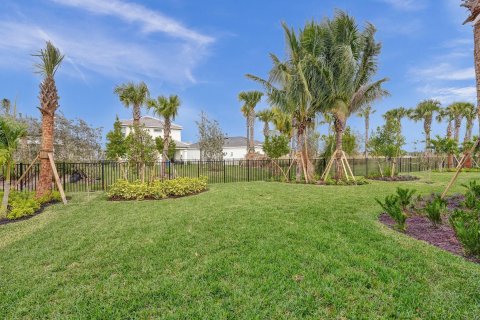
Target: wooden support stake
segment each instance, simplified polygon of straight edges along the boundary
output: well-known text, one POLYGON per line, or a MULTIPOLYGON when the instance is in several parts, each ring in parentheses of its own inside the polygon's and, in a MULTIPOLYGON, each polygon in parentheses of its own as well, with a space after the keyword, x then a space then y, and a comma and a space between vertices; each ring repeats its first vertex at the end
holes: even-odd
POLYGON ((344 159, 345 159, 345 162, 347 166, 348 171, 349 171, 353 181, 356 183, 356 179, 355 178, 352 170, 349 164, 348 160, 344 151, 342 151, 344 159))
POLYGON ((38 154, 35 158, 27 168, 26 170, 19 179, 18 179, 13 187, 13 190, 17 189, 16 188, 20 183, 26 176, 33 166, 38 159, 39 157, 39 155, 38 154))
POLYGON ((330 171, 334 161, 335 161, 336 153, 337 155, 337 150, 335 150, 330 159, 323 174, 322 175, 321 180, 325 181, 328 177, 330 171))
POLYGON ((66 205, 67 203, 66 197, 60 180, 56 167, 55 162, 54 164, 53 154, 49 152, 48 155, 48 156, 52 170, 53 171, 55 180, 60 193, 62 198, 63 203, 66 205))
POLYGON ((454 175, 448 184, 441 196, 441 198, 444 198, 450 189, 457 179, 465 163, 467 158, 472 154, 474 154, 475 150, 479 147, 480 143, 480 137, 470 151, 464 154, 461 159, 457 166, 456 171, 454 175))

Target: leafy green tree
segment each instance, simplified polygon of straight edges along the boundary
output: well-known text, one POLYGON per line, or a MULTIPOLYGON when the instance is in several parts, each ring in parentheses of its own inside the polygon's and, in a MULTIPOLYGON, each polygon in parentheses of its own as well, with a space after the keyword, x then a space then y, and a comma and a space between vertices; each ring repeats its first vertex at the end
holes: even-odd
POLYGON ((169 153, 171 141, 171 126, 172 120, 174 120, 178 113, 179 108, 181 104, 180 98, 176 95, 172 95, 168 97, 160 96, 155 100, 152 99, 148 100, 148 107, 153 110, 154 114, 158 115, 163 117, 164 121, 163 132, 163 144, 162 157, 164 161, 172 158, 169 157, 169 153))
POLYGON ((107 133, 106 137, 107 141, 106 146, 106 158, 110 160, 115 160, 117 161, 125 157, 127 153, 127 149, 126 138, 122 130, 121 123, 117 115, 113 126, 113 130, 107 133))
POLYGON ((416 122, 419 121, 423 121, 424 130, 425 136, 425 152, 427 152, 430 145, 431 133, 431 129, 433 118, 435 112, 439 112, 441 105, 440 101, 435 100, 431 99, 429 100, 425 100, 419 103, 415 109, 409 110, 409 117, 416 122))
POLYGON ((255 117, 256 117, 255 113, 255 109, 256 105, 260 102, 263 95, 263 93, 259 91, 247 91, 245 92, 240 92, 238 96, 239 101, 243 102, 241 110, 246 119, 247 123, 247 133, 248 153, 255 153, 254 133, 255 117))
POLYGON ((391 159, 391 165, 390 174, 392 178, 395 174, 396 158, 402 155, 405 152, 401 149, 405 144, 405 139, 400 130, 400 124, 395 120, 393 119, 387 122, 381 127, 377 127, 377 129, 370 139, 369 144, 369 149, 371 154, 377 157, 377 161, 378 161, 381 175, 383 176, 383 172, 381 169, 380 160, 378 157, 383 157, 391 159))
POLYGON ((223 160, 223 148, 225 140, 225 135, 222 131, 218 122, 216 121, 209 120, 206 114, 202 111, 200 115, 200 120, 196 122, 198 128, 199 142, 200 154, 201 160, 223 160))
POLYGON ((275 136, 267 136, 263 145, 263 150, 268 157, 272 159, 277 159, 288 154, 290 151, 289 144, 289 140, 287 136, 281 135, 277 135, 275 136))
POLYGON ((127 151, 127 158, 131 165, 136 166, 140 166, 140 177, 143 183, 145 180, 145 168, 146 164, 154 164, 157 160, 157 150, 155 142, 149 133, 143 127, 137 128, 134 125, 134 130, 128 135, 126 139, 127 151))
MULTIPOLYGON (((167 159, 172 160, 174 160, 176 148, 176 144, 175 141, 172 140, 169 144, 167 156, 167 159)), ((158 152, 162 154, 164 151, 164 139, 160 138, 162 137, 156 137, 155 140, 156 147, 158 151, 158 152)))
POLYGON ((443 169, 443 164, 447 156, 451 154, 458 154, 459 151, 457 142, 453 139, 448 137, 441 138, 438 134, 435 139, 431 139, 430 144, 430 149, 432 149, 436 155, 441 158, 439 165, 439 170, 442 171, 443 169))
POLYGON ((119 98, 122 103, 126 108, 131 107, 133 108, 133 124, 134 128, 140 128, 141 107, 146 104, 149 97, 149 90, 146 84, 143 81, 137 84, 130 82, 115 87, 114 92, 119 98))
POLYGON ((10 190, 10 184, 11 170, 14 164, 14 154, 17 149, 21 139, 25 137, 28 129, 22 124, 8 117, 0 117, 0 163, 6 167, 4 193, 0 210, 0 217, 4 218, 6 215, 10 190))
MULTIPOLYGON (((351 127, 347 126, 343 134, 343 149, 347 155, 351 155, 352 156, 358 153, 358 140, 356 135, 352 132, 351 127)), ((323 140, 325 146, 323 152, 322 157, 326 158, 330 158, 335 150, 336 144, 336 137, 334 133, 330 135, 323 135, 321 139, 323 140)))

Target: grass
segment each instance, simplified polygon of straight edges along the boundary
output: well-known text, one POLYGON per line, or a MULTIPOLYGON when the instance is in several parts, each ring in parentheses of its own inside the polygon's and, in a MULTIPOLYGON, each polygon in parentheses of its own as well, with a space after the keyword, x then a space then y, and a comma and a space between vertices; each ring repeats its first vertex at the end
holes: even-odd
MULTIPOLYGON (((259 182, 211 185, 211 191, 192 197, 158 201, 130 202, 106 202, 104 193, 76 194, 67 206, 57 205, 48 208, 44 213, 29 220, 0 227, 0 318, 152 318, 197 319, 238 318, 246 319, 341 318, 382 319, 386 318, 419 319, 476 319, 480 313, 480 266, 387 228, 376 220, 381 210, 372 197, 382 197, 393 192, 397 186, 412 187, 423 193, 440 192, 452 174, 431 173, 427 180, 402 183, 374 182, 370 185, 348 187, 301 185, 259 182)), ((460 183, 480 178, 480 173, 464 173, 452 191, 461 191, 460 183)))

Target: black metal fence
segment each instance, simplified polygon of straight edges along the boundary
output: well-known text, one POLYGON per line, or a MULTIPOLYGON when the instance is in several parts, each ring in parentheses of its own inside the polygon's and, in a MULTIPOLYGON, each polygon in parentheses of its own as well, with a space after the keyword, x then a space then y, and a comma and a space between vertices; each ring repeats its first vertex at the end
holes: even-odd
MULTIPOLYGON (((172 163, 168 162, 158 163, 144 166, 134 165, 112 161, 103 161, 83 163, 60 162, 56 164, 60 179, 66 192, 73 192, 105 190, 118 179, 126 178, 130 181, 140 179, 143 175, 146 180, 159 179, 171 179, 177 177, 192 177, 207 176, 209 183, 225 183, 234 182, 295 180, 296 164, 292 159, 282 159, 277 161, 267 160, 259 160, 185 161, 172 163)), ((17 190, 24 191, 35 191, 39 177, 39 164, 34 165, 26 176, 21 182, 17 184, 17 179, 23 174, 30 164, 24 163, 16 163, 12 171, 10 182, 4 180, 5 167, 1 168, 0 177, 0 191, 8 183, 17 190)), ((431 157, 404 157, 394 159, 396 164, 396 170, 400 173, 418 172, 437 168, 443 159, 431 157)), ((390 167, 393 159, 367 158, 350 158, 348 161, 355 176, 366 176, 379 174, 381 169, 390 167)), ((327 158, 311 159, 316 175, 320 176, 327 164, 327 158)))

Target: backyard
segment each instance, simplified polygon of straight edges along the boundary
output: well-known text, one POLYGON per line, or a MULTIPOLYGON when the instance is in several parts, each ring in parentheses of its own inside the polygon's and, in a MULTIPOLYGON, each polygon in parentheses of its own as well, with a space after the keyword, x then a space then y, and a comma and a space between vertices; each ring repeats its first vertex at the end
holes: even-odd
MULTIPOLYGON (((28 220, 0 226, 0 318, 198 318, 203 319, 226 318, 350 318, 374 318, 475 319, 480 313, 480 266, 420 241, 410 238, 379 223, 378 216, 382 210, 373 200, 394 192, 397 186, 414 188, 421 194, 443 191, 452 173, 424 173, 419 181, 406 183, 376 182, 360 186, 328 186, 259 182, 210 185, 209 191, 190 197, 157 201, 107 202, 105 193, 73 193, 69 204, 65 206, 59 204, 46 208, 43 213, 28 220)), ((463 173, 451 192, 462 192, 461 183, 480 178, 480 173, 463 173)))

